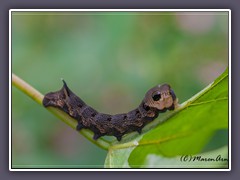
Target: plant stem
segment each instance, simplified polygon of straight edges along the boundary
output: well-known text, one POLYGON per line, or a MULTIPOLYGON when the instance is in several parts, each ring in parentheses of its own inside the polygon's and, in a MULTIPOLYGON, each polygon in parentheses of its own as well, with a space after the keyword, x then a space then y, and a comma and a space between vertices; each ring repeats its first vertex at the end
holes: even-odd
MULTIPOLYGON (((43 107, 42 105, 42 101, 44 96, 38 91, 31 86, 16 75, 14 74, 12 74, 12 84, 17 88, 28 96, 30 97, 36 102, 43 107)), ((47 107, 49 108, 45 108, 48 110, 64 122, 74 129, 75 129, 77 125, 77 121, 69 116, 64 112, 56 108, 51 107, 47 107)), ((93 143, 102 148, 103 149, 108 150, 110 143, 107 141, 101 138, 100 138, 97 140, 96 141, 92 139, 93 135, 94 134, 90 131, 86 129, 84 129, 80 131, 81 134, 93 143)))

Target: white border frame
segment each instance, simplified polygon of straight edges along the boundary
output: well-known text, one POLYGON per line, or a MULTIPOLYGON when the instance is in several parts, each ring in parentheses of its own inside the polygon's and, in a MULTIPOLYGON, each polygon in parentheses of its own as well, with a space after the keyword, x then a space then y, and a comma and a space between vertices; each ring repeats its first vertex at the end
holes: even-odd
POLYGON ((231 10, 229 9, 10 9, 9 12, 9 171, 231 171, 231 10), (88 11, 100 12, 104 11, 109 12, 228 12, 229 17, 228 18, 229 27, 228 29, 229 39, 228 43, 229 47, 228 51, 229 73, 229 100, 228 105, 229 109, 229 121, 228 119, 229 125, 229 168, 227 169, 171 169, 140 169, 142 168, 136 169, 82 169, 50 169, 52 168, 46 169, 40 169, 42 168, 36 169, 16 169, 12 168, 12 160, 11 153, 12 155, 11 140, 11 133, 12 135, 11 129, 12 117, 11 113, 12 109, 12 98, 11 100, 12 92, 12 63, 11 65, 12 57, 11 55, 12 51, 11 46, 12 48, 11 39, 12 41, 11 33, 12 35, 11 28, 11 23, 12 12, 24 12, 22 11, 29 12, 37 12, 35 11, 44 12, 50 11, 53 12, 61 12, 65 11, 80 12, 90 12, 88 11))

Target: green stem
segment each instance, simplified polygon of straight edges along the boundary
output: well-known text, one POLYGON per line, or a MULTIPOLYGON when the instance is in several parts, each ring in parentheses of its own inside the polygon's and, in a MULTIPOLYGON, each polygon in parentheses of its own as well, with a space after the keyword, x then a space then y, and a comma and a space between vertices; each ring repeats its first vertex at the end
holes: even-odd
MULTIPOLYGON (((40 105, 42 106, 42 101, 44 96, 38 91, 31 86, 20 78, 14 74, 12 74, 12 84, 21 91, 31 98, 40 105)), ((67 114, 57 108, 49 107, 47 109, 56 116, 64 122, 74 129, 75 129, 77 125, 77 121, 69 116, 67 114)), ((111 144, 107 141, 101 138, 100 138, 97 140, 96 141, 92 139, 93 135, 94 134, 90 131, 86 129, 84 129, 80 131, 81 134, 93 143, 102 148, 106 150, 108 150, 110 145, 111 144)))

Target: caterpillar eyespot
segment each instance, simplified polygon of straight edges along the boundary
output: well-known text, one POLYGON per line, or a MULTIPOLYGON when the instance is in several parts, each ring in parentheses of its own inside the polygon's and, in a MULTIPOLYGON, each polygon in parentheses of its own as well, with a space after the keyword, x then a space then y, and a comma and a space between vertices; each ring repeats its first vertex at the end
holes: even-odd
POLYGON ((152 97, 154 101, 158 101, 161 97, 161 94, 158 90, 156 93, 154 93, 152 97))
POLYGON ((82 128, 92 130, 94 134, 93 139, 97 139, 104 135, 111 136, 115 136, 119 142, 123 135, 131 132, 136 131, 140 134, 144 126, 152 121, 158 117, 159 113, 162 113, 168 110, 174 110, 178 104, 176 96, 174 92, 168 84, 159 85, 152 88, 146 93, 144 98, 140 104, 137 108, 127 113, 112 115, 101 113, 89 106, 80 98, 73 93, 69 88, 63 79, 63 87, 59 91, 47 93, 44 97, 42 102, 44 107, 52 106, 58 108, 66 113, 73 118, 77 120, 78 124, 76 128, 79 132, 82 128))

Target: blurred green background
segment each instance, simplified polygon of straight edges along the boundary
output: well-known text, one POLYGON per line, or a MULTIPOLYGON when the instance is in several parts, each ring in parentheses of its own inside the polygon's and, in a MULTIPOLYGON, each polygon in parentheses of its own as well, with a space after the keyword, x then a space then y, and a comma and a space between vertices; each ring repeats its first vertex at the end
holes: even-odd
MULTIPOLYGON (((228 65, 228 14, 223 12, 117 12, 12 12, 12 72, 20 77, 42 93, 59 90, 62 86, 60 78, 64 78, 70 88, 87 103, 99 111, 111 114, 127 112, 138 106, 147 90, 156 85, 166 82, 171 84, 181 103, 202 89, 222 73, 228 65)), ((14 87, 12 91, 12 167, 25 167, 29 168, 36 167, 62 167, 67 168, 77 167, 102 168, 107 152, 94 145, 14 87)), ((227 132, 221 131, 216 133, 207 149, 227 144, 227 132)))

